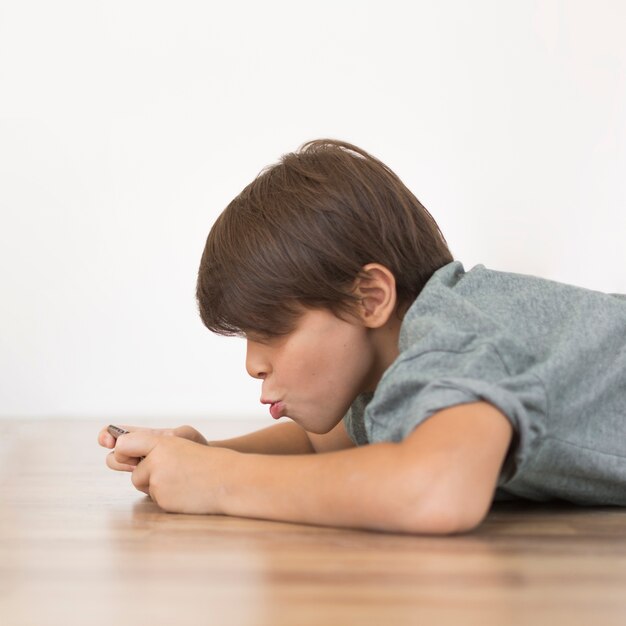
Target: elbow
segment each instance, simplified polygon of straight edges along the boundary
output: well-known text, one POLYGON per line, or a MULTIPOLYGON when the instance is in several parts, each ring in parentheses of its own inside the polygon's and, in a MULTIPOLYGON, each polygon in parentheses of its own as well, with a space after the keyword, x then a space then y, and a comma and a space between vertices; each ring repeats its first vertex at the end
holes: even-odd
POLYGON ((433 521, 433 526, 435 529, 436 534, 446 535, 467 533, 472 531, 479 527, 485 516, 478 517, 476 516, 460 515, 456 514, 442 517, 433 521))
POLYGON ((479 527, 487 515, 489 507, 465 506, 462 500, 443 496, 437 493, 435 497, 422 498, 418 506, 414 506, 404 519, 403 532, 412 534, 447 535, 460 534, 470 532, 479 527))

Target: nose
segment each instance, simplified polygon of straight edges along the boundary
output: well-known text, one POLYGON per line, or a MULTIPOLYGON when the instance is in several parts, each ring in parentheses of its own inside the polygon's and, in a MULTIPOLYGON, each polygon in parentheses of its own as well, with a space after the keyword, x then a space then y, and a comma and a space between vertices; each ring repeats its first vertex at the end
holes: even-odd
POLYGON ((264 379, 267 375, 271 367, 266 353, 260 345, 247 339, 246 354, 246 370, 251 377, 259 379, 264 379))

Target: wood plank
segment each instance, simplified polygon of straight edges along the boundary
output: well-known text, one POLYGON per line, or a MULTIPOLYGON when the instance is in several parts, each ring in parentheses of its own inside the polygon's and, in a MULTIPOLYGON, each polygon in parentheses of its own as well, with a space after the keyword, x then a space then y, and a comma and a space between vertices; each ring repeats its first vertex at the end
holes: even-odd
MULTIPOLYGON (((611 507, 587 508, 564 504, 495 503, 486 521, 473 532, 449 537, 411 536, 320 527, 232 517, 167 514, 130 483, 130 474, 110 471, 103 460, 109 451, 97 445, 97 433, 104 423, 87 420, 15 420, 0 420, 0 622, 9 626, 79 624, 126 624, 175 625, 207 623, 223 625, 399 625, 424 623, 478 625, 557 623, 626 625, 626 509, 611 507)), ((210 440, 239 435, 270 423, 205 420, 192 423, 210 440)), ((179 423, 152 420, 154 426, 173 426, 179 423)))

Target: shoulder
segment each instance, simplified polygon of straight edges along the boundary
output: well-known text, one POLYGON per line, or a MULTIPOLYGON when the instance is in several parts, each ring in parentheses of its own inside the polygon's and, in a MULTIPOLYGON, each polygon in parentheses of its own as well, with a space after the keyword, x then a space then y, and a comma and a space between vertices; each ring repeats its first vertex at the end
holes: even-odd
POLYGON ((507 466, 506 481, 513 479, 528 459, 536 440, 544 435, 547 428, 548 400, 544 383, 527 365, 533 360, 522 349, 500 342, 497 347, 477 334, 456 332, 446 337, 447 349, 427 349, 418 341, 396 361, 383 376, 372 400, 366 408, 363 422, 370 443, 382 441, 402 442, 420 427, 450 408, 463 424, 463 428, 474 428, 474 420, 464 421, 465 411, 454 407, 481 404, 491 406, 490 415, 496 410, 499 417, 507 420, 517 437, 512 463, 507 466))

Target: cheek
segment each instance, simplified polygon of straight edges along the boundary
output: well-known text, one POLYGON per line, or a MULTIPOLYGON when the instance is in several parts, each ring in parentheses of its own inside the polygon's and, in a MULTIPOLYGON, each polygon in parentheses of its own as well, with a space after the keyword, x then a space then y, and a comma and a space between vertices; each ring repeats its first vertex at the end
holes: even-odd
POLYGON ((362 375, 369 367, 368 350, 360 335, 351 335, 347 337, 333 338, 326 342, 317 344, 316 357, 310 371, 310 375, 330 386, 340 385, 345 386, 346 382, 362 375))

